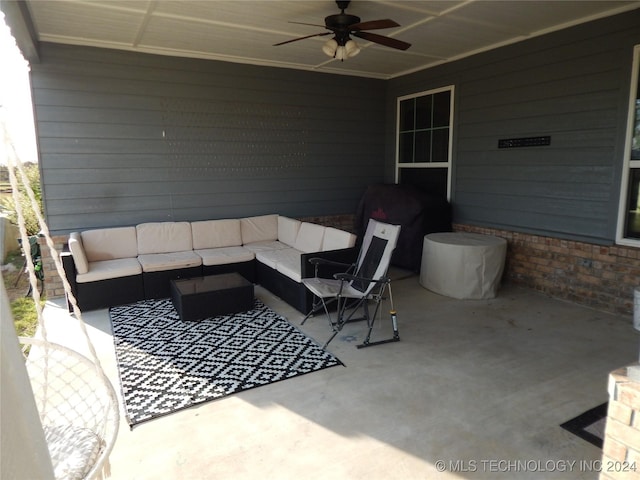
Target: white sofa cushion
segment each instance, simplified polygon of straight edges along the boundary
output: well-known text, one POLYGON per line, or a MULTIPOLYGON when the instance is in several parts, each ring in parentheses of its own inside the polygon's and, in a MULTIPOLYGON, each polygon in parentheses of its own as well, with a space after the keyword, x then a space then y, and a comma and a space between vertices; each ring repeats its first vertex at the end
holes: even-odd
POLYGON ((153 222, 136 225, 138 244, 138 255, 182 252, 192 250, 192 239, 191 226, 189 222, 153 222))
POLYGON ((223 219, 219 220, 215 220, 191 222, 193 245, 193 250, 204 249, 211 249, 223 247, 230 247, 242 245, 242 239, 239 219, 223 219))
POLYGON ((301 252, 292 248, 287 254, 282 256, 276 266, 276 270, 286 276, 299 283, 301 283, 301 252))
POLYGON ((116 227, 83 231, 81 234, 83 248, 88 262, 92 262, 124 258, 136 258, 137 252, 136 227, 116 227))
POLYGON ((193 251, 202 258, 202 264, 206 266, 219 265, 223 265, 235 263, 251 261, 255 258, 255 254, 251 251, 241 246, 232 246, 219 248, 195 250, 193 251))
POLYGON ((242 243, 245 244, 257 242, 274 241, 278 239, 278 214, 267 215, 250 217, 240 219, 241 227, 242 243))
POLYGON ((77 232, 72 232, 69 237, 68 243, 71 254, 74 262, 77 274, 83 274, 89 272, 89 265, 82 243, 81 233, 77 232))
POLYGON ((293 258, 297 258, 298 264, 300 261, 300 256, 302 252, 292 248, 285 248, 285 249, 265 251, 256 253, 256 259, 260 262, 273 269, 277 269, 277 265, 283 262, 289 261, 293 258))
POLYGON ((266 250, 264 251, 256 252, 255 255, 256 260, 262 263, 270 268, 275 269, 279 256, 278 258, 277 252, 282 250, 266 250))
POLYGON ((299 229, 302 222, 298 220, 282 216, 278 216, 278 240, 283 243, 291 247, 293 247, 295 244, 299 229))
POLYGON ((140 263, 134 258, 118 259, 90 262, 88 271, 85 273, 79 273, 75 276, 78 283, 86 283, 141 274, 142 270, 140 263))
POLYGON ((318 252, 321 250, 325 227, 320 225, 307 222, 302 222, 295 241, 294 248, 305 253, 318 252))
POLYGON ((268 251, 285 249, 290 247, 283 243, 276 240, 276 241, 257 242, 248 244, 244 244, 243 247, 257 254, 259 252, 264 252, 268 251))
POLYGON ((167 270, 172 270, 184 268, 195 267, 202 264, 202 258, 194 252, 190 250, 188 251, 182 251, 166 253, 148 254, 143 254, 138 256, 138 260, 142 266, 143 272, 153 272, 167 270))
POLYGON ((322 251, 336 250, 350 248, 354 246, 356 241, 356 236, 348 232, 331 227, 326 227, 322 244, 322 251))

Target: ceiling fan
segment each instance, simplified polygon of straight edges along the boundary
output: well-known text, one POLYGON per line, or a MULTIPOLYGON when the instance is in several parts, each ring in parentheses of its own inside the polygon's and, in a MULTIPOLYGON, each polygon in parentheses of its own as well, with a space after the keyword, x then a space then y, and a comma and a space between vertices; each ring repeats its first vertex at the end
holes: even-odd
POLYGON ((342 61, 347 58, 357 55, 360 51, 359 46, 351 39, 350 35, 388 47, 401 50, 406 50, 412 45, 397 39, 365 31, 401 26, 393 20, 385 19, 362 22, 358 16, 348 14, 344 12, 350 4, 349 0, 344 1, 336 0, 337 5, 342 13, 326 16, 324 25, 320 25, 298 22, 289 22, 296 24, 323 27, 329 31, 296 38, 275 44, 274 47, 309 38, 334 34, 334 37, 325 43, 322 49, 327 55, 342 61))

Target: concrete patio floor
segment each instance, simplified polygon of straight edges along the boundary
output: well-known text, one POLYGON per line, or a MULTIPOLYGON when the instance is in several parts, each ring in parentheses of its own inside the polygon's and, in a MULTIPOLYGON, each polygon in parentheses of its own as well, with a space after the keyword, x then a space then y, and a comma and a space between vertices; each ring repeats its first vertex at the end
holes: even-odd
MULTIPOLYGON (((421 287, 417 276, 394 272, 393 292, 402 341, 360 350, 355 347, 362 340, 363 324, 349 324, 327 348, 345 364, 261 387, 146 422, 130 429, 123 418, 111 459, 111 479, 385 479, 598 479, 598 472, 588 467, 601 458, 600 449, 560 428, 560 424, 608 400, 607 385, 609 372, 638 360, 638 339, 629 319, 554 300, 530 290, 504 285, 494 300, 458 300, 435 294, 421 287)), ((82 314, 105 370, 119 395, 119 383, 107 309, 82 314)), ((77 347, 83 342, 61 299, 49 301, 44 311, 50 340, 77 347)), ((255 295, 298 327, 303 315, 258 286, 255 295)), ((320 317, 309 320, 301 329, 321 343, 329 336, 327 320, 320 317)), ((377 338, 391 335, 386 311, 381 326, 374 331, 377 338)))

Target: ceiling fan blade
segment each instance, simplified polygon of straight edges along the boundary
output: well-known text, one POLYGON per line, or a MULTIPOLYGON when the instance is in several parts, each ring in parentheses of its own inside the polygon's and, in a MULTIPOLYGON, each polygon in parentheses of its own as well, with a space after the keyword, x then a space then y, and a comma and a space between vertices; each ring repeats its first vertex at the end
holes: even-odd
POLYGON ((319 33, 296 38, 282 42, 272 45, 274 46, 278 46, 290 43, 309 38, 314 37, 323 36, 331 34, 333 32, 322 32, 324 33, 319 33))
POLYGON ((290 21, 287 23, 303 25, 312 26, 323 28, 329 28, 325 26, 327 25, 314 24, 302 22, 290 21))
POLYGON ((382 20, 377 20, 358 23, 350 26, 349 27, 350 30, 359 30, 357 31, 365 30, 382 29, 396 27, 400 26, 398 23, 390 19, 380 19, 382 20))
POLYGON ((397 39, 376 34, 367 32, 355 31, 351 34, 360 38, 385 46, 401 50, 406 50, 412 45, 408 43, 397 39))

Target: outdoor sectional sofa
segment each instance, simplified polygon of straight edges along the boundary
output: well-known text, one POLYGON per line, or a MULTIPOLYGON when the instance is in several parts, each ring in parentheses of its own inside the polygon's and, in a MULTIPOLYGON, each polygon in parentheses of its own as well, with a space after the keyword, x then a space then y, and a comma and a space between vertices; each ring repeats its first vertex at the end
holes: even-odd
MULTIPOLYGON (((70 233, 67 249, 62 254, 64 270, 81 311, 131 303, 145 299, 170 297, 170 280, 231 272, 238 272, 250 281, 261 285, 303 313, 309 313, 313 298, 301 282, 302 278, 312 277, 315 272, 309 258, 320 257, 338 262, 353 263, 357 254, 355 236, 347 231, 273 214, 236 219, 225 219, 189 222, 161 222, 145 223, 134 226, 97 229, 70 233)), ((324 266, 318 275, 329 278, 336 271, 324 266)))

